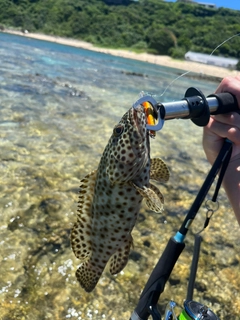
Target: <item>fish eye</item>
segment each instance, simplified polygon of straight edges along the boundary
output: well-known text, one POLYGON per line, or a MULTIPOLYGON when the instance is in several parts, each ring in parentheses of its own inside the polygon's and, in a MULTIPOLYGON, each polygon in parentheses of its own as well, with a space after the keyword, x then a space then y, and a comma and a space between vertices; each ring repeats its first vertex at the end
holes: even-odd
POLYGON ((115 126, 115 127, 113 131, 114 136, 117 137, 118 137, 123 133, 124 127, 123 125, 119 125, 115 126))

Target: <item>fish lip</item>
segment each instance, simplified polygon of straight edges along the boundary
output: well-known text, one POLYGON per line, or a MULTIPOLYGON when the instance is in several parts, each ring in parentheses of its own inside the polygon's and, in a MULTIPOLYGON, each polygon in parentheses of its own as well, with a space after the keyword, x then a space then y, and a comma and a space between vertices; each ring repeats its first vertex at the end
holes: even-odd
POLYGON ((145 116, 145 127, 146 127, 147 123, 146 115, 145 115, 144 108, 142 105, 140 105, 136 107, 131 109, 131 110, 133 113, 133 117, 135 126, 137 127, 140 138, 139 140, 140 144, 143 140, 143 138, 144 132, 142 127, 139 123, 138 114, 139 112, 143 112, 145 116))

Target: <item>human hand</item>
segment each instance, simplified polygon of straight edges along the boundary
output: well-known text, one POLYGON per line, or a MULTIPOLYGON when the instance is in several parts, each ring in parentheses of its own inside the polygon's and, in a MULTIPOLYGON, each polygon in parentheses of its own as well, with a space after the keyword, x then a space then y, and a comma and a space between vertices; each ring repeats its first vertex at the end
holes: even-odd
MULTIPOLYGON (((206 154, 207 158, 212 165, 214 162, 223 144, 224 138, 227 138, 233 142, 232 158, 238 155, 240 156, 240 115, 235 112, 225 114, 221 115, 211 116, 208 125, 204 127, 203 136, 203 147, 206 154)), ((239 110, 240 108, 240 75, 239 75, 235 77, 228 77, 224 78, 218 87, 216 93, 228 92, 234 94, 238 102, 239 110)))

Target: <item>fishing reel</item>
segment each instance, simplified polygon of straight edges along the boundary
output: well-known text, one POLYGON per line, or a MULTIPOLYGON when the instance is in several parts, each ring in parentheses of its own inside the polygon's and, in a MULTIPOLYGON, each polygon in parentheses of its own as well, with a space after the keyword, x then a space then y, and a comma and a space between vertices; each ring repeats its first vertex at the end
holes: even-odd
POLYGON ((219 320, 219 318, 206 306, 202 304, 195 301, 190 300, 184 302, 184 307, 179 316, 176 316, 174 309, 176 305, 176 303, 172 301, 169 302, 165 311, 165 314, 163 320, 219 320))

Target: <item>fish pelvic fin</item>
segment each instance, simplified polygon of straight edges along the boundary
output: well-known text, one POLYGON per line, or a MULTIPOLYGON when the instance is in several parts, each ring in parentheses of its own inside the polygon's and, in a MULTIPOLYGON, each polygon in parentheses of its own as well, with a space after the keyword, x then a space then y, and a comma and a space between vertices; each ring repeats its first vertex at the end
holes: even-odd
POLYGON ((128 240, 125 244, 118 249, 112 256, 110 260, 110 266, 109 270, 112 275, 114 275, 120 272, 126 265, 128 261, 130 249, 133 242, 132 236, 130 235, 129 234, 128 240))
POLYGON ((96 286, 103 271, 103 269, 96 266, 94 266, 88 261, 84 262, 83 262, 77 270, 76 273, 76 277, 80 284, 83 289, 87 292, 91 292, 95 287, 96 286))
POLYGON ((150 179, 152 179, 161 182, 166 182, 169 180, 170 174, 169 170, 167 166, 163 160, 159 158, 153 158, 155 159, 151 159, 150 170, 150 179))
POLYGON ((136 189, 142 196, 146 201, 146 203, 150 210, 151 210, 158 213, 162 212, 163 208, 164 198, 162 194, 157 187, 151 184, 149 184, 149 187, 143 186, 144 187, 139 187, 133 183, 132 182, 133 185, 136 189))

